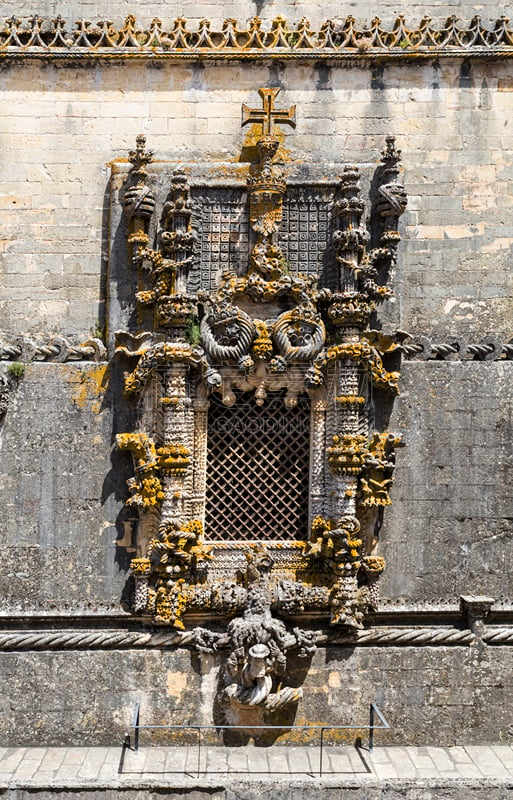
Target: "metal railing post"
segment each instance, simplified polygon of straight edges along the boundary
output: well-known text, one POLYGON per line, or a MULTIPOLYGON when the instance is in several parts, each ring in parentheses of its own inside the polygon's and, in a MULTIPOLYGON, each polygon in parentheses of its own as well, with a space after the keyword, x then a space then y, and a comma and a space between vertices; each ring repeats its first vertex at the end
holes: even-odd
POLYGON ((369 728, 369 752, 372 753, 374 745, 374 707, 372 701, 370 704, 369 728))
POLYGON ((197 728, 198 736, 198 745, 197 766, 197 777, 199 780, 200 774, 200 770, 201 748, 201 728, 199 727, 197 728))
POLYGON ((139 744, 139 732, 140 710, 140 704, 136 702, 134 713, 133 727, 134 729, 134 754, 138 754, 139 744))
POLYGON ((322 777, 323 765, 323 747, 324 731, 324 727, 321 727, 320 742, 319 768, 319 775, 320 779, 322 777))

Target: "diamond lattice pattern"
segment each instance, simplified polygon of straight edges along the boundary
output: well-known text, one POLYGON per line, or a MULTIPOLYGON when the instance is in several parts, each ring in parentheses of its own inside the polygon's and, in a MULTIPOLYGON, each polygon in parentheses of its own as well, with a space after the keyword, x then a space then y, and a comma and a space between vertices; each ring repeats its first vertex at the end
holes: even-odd
POLYGON ((308 520, 310 411, 308 398, 302 395, 294 409, 285 408, 283 392, 269 393, 264 406, 257 406, 253 394, 240 392, 234 406, 228 409, 216 398, 212 399, 209 412, 207 467, 206 520, 206 535, 211 540, 289 540, 306 538, 308 520))

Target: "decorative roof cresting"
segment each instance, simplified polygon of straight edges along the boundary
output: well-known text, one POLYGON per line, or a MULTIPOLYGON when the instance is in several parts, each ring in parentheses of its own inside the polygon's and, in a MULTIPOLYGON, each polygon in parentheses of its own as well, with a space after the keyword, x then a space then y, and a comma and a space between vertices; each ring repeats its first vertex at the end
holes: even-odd
POLYGON ((147 27, 138 24, 134 15, 128 15, 119 29, 110 20, 69 22, 59 15, 52 20, 36 16, 20 18, 14 16, 3 20, 0 26, 0 58, 109 58, 113 56, 150 59, 254 59, 274 57, 298 60, 319 59, 323 60, 392 58, 402 60, 414 57, 452 57, 460 55, 479 57, 511 56, 513 52, 513 29, 505 15, 486 25, 478 14, 466 25, 453 15, 442 24, 433 24, 430 17, 424 16, 416 26, 409 27, 403 15, 399 15, 391 27, 384 27, 379 17, 374 17, 368 25, 358 26, 354 17, 326 20, 316 31, 305 16, 295 24, 280 16, 265 22, 257 15, 245 22, 227 18, 217 30, 207 18, 197 22, 177 17, 169 29, 163 28, 161 20, 153 18, 147 27))

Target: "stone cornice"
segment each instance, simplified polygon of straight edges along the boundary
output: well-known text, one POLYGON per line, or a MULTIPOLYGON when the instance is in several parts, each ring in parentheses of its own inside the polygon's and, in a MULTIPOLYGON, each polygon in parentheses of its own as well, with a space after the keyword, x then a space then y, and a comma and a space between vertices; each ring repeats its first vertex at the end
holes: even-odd
MULTIPOLYGON (((193 646, 195 642, 194 631, 172 632, 139 629, 135 631, 124 629, 69 629, 55 630, 13 630, 0 632, 0 651, 25 651, 94 650, 114 650, 148 648, 166 649, 172 647, 193 646)), ((469 629, 448 626, 428 626, 374 627, 350 633, 328 634, 319 631, 315 637, 316 644, 320 647, 333 645, 344 646, 383 647, 468 646, 476 643, 476 634, 469 629)), ((513 646, 513 628, 509 626, 485 628, 481 638, 488 645, 513 646)))
MULTIPOLYGON (((476 362, 513 361, 513 340, 505 342, 494 336, 488 336, 478 343, 472 343, 460 338, 451 338, 446 342, 434 342, 426 336, 409 338, 401 344, 394 345, 390 349, 402 354, 407 360, 434 361, 455 361, 476 362)), ((79 345, 74 345, 63 337, 54 337, 45 343, 36 343, 25 337, 19 336, 11 342, 0 342, 0 363, 3 361, 42 362, 94 361, 99 362, 106 360, 106 350, 104 344, 98 338, 92 338, 79 345)))
POLYGON ((0 339, 0 361, 18 361, 24 363, 35 361, 42 362, 92 361, 97 362, 106 360, 106 348, 100 339, 92 337, 77 346, 62 336, 55 336, 44 343, 36 343, 27 337, 19 336, 7 344, 0 339))
POLYGON ((416 27, 408 28, 404 16, 399 16, 391 27, 383 27, 380 18, 375 18, 367 25, 358 27, 354 18, 349 16, 344 20, 327 20, 315 31, 305 17, 293 25, 282 16, 268 22, 255 17, 244 23, 229 18, 216 30, 209 20, 189 21, 182 17, 175 19, 169 30, 163 29, 160 19, 153 19, 147 28, 139 27, 134 16, 129 15, 119 29, 107 20, 92 23, 84 19, 71 24, 59 16, 53 20, 35 17, 5 19, 0 26, 0 59, 16 61, 20 59, 83 60, 123 60, 127 59, 160 60, 309 60, 335 62, 349 60, 365 61, 382 60, 406 61, 421 58, 461 57, 484 58, 510 57, 513 53, 513 29, 504 15, 488 26, 477 15, 465 26, 453 15, 442 25, 434 25, 426 15, 416 27))

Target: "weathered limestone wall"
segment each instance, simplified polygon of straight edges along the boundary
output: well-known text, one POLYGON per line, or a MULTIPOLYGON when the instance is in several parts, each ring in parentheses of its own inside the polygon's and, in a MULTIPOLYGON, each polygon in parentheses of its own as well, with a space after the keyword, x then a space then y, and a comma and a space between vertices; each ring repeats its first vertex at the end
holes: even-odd
MULTIPOLYGON (((280 105, 297 104, 298 127, 282 136, 285 158, 304 164, 347 161, 374 168, 389 132, 402 150, 408 202, 395 280, 396 300, 379 313, 386 331, 399 329, 445 342, 512 338, 511 208, 513 83, 509 61, 442 60, 399 64, 189 63, 94 63, 70 66, 33 62, 5 65, 0 73, 0 141, 2 148, 0 338, 7 344, 22 334, 42 343, 59 333, 78 343, 104 329, 109 248, 108 224, 110 164, 124 159, 141 131, 159 161, 239 161, 247 135, 240 128, 241 103, 255 105, 258 86, 281 86, 280 105)), ((32 631, 43 616, 45 629, 135 626, 120 608, 134 543, 130 516, 123 508, 131 458, 110 449, 116 432, 130 430, 130 409, 121 399, 118 365, 31 363, 19 379, 9 376, 8 409, 0 429, 2 472, 0 479, 0 618, 3 629, 32 631)), ((506 614, 511 606, 511 493, 512 477, 511 362, 402 362, 401 392, 388 427, 404 434, 406 447, 398 452, 393 506, 385 511, 380 548, 388 563, 382 580, 383 608, 388 613, 429 609, 431 623, 442 612, 456 614, 461 594, 488 594, 506 614)), ((188 650, 49 650, 1 653, 0 727, 6 743, 104 743, 121 740, 136 700, 141 700, 148 721, 210 721, 216 678, 216 660, 191 655, 188 650)), ((369 699, 379 700, 394 726, 389 742, 432 743, 435 730, 440 744, 505 740, 511 717, 511 647, 467 646, 320 648, 308 673, 296 722, 365 720, 369 699)), ((366 21, 376 13, 391 20, 398 9, 383 1, 370 9, 359 2, 347 9, 332 5, 257 2, 184 6, 109 3, 108 17, 118 23, 131 11, 144 21, 159 15, 165 25, 181 12, 194 19, 286 15, 294 21, 306 13, 314 23, 350 12, 366 21)), ((95 19, 107 16, 98 3, 31 3, 23 5, 23 13, 95 19)), ((468 21, 478 6, 437 5, 437 20, 455 12, 468 21)), ((407 16, 415 23, 427 8, 410 3, 407 16)), ((496 6, 479 4, 483 16, 496 17, 496 6)), ((2 4, 3 17, 21 10, 11 2, 2 4)))
POLYGON ((10 380, 9 405, 0 434, 2 449, 2 514, 0 524, 2 613, 21 616, 33 613, 97 613, 106 608, 117 612, 124 582, 123 572, 130 557, 122 548, 116 547, 116 519, 120 509, 119 499, 126 491, 126 477, 120 468, 114 473, 110 463, 112 415, 109 409, 109 371, 106 364, 28 364, 22 378, 10 380))
POLYGON ((240 128, 240 104, 256 101, 256 87, 272 84, 283 86, 280 103, 298 105, 297 131, 285 133, 285 156, 305 163, 322 160, 376 164, 387 133, 394 133, 403 152, 406 188, 410 197, 396 282, 398 298, 381 315, 386 325, 425 335, 482 337, 493 333, 509 337, 513 279, 507 263, 513 238, 511 219, 512 136, 509 127, 513 101, 509 62, 467 64, 443 59, 438 66, 429 63, 373 68, 280 64, 110 64, 73 67, 30 64, 7 67, 0 76, 2 92, 1 139, 4 156, 2 209, 3 269, 0 300, 2 334, 28 333, 40 337, 57 332, 83 338, 104 325, 103 290, 107 268, 107 223, 109 163, 125 158, 138 132, 145 132, 158 159, 239 161, 246 135, 240 128))
MULTIPOLYGON (((493 647, 482 653, 474 647, 415 647, 367 648, 333 647, 318 651, 303 682, 304 694, 294 724, 368 724, 368 703, 374 699, 385 711, 393 730, 376 732, 376 741, 385 744, 426 744, 449 745, 488 742, 509 742, 510 702, 513 680, 511 656, 509 647, 493 647)), ((2 669, 9 691, 2 694, 0 724, 3 742, 24 745, 73 743, 80 746, 121 743, 132 721, 135 702, 141 702, 141 724, 212 724, 212 702, 221 657, 195 655, 183 649, 168 651, 99 651, 47 653, 7 653, 2 655, 2 669)), ((170 742, 170 733, 142 731, 141 744, 170 742)), ((359 732, 351 731, 334 735, 353 743, 359 732)), ((285 734, 292 741, 300 735, 297 731, 285 734)), ((188 733, 176 734, 183 741, 188 733)), ((297 679, 304 678, 298 669, 297 679)))
POLYGON ((513 532, 511 516, 513 448, 511 395, 508 389, 511 379, 511 363, 478 364, 409 362, 402 366, 401 393, 393 412, 390 428, 402 432, 406 446, 398 452, 392 507, 385 510, 381 546, 389 566, 383 576, 382 593, 391 602, 404 598, 415 601, 456 598, 463 594, 487 594, 511 604, 512 588, 508 564, 513 532))

